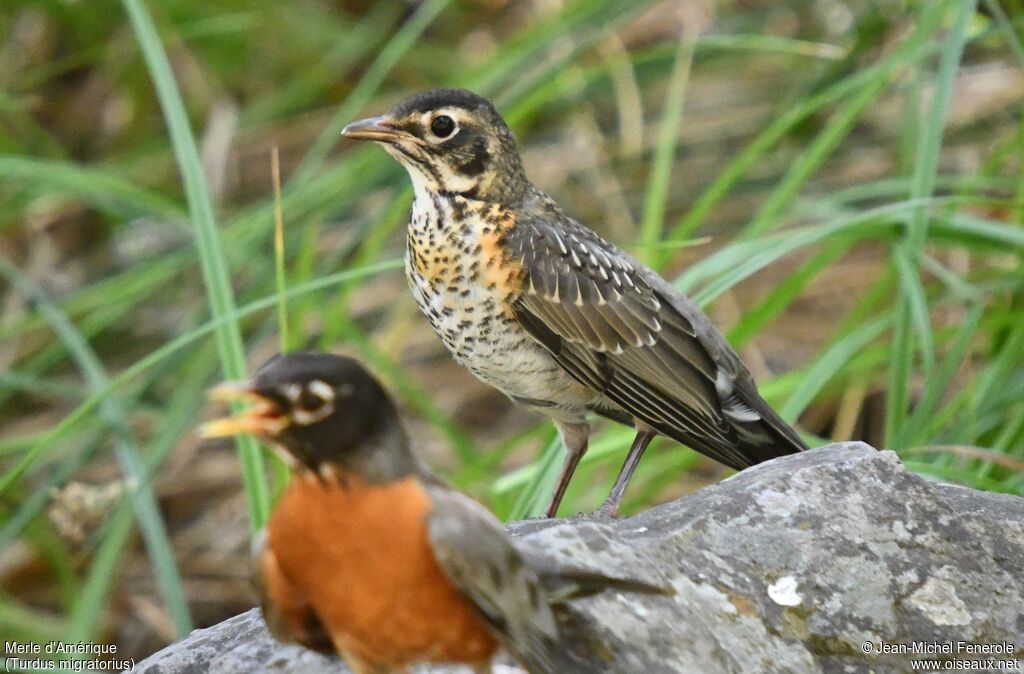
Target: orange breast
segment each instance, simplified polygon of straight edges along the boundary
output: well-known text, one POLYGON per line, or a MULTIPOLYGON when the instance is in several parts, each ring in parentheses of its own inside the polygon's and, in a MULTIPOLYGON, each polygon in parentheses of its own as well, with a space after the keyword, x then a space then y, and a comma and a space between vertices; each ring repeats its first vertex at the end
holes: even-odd
MULTIPOLYGON (((387 485, 369 485, 355 478, 345 477, 343 486, 296 476, 277 504, 268 526, 267 553, 273 556, 277 570, 288 580, 283 583, 266 582, 269 589, 276 585, 302 594, 323 624, 338 649, 349 651, 368 661, 393 667, 420 661, 444 661, 477 664, 488 661, 497 644, 471 606, 437 566, 427 538, 426 519, 431 507, 429 496, 415 477, 387 485)), ((299 604, 294 598, 281 597, 282 603, 299 604)))
MULTIPOLYGON (((504 248, 503 241, 505 228, 494 228, 482 232, 480 237, 481 259, 483 270, 483 281, 485 285, 493 285, 498 292, 503 296, 506 306, 516 299, 521 292, 525 275, 525 270, 519 262, 509 258, 504 248)), ((509 216, 505 227, 510 227, 512 222, 509 216)))

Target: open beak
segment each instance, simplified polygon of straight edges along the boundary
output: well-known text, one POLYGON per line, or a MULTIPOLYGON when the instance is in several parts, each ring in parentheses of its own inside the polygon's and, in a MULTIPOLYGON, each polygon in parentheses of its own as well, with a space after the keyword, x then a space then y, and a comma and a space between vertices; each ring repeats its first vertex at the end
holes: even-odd
POLYGON ((249 408, 232 416, 211 421, 200 427, 200 435, 205 438, 213 438, 233 436, 243 433, 249 433, 266 436, 278 433, 288 426, 289 421, 276 402, 261 393, 247 382, 226 382, 209 389, 208 396, 211 400, 233 403, 246 402, 250 404, 249 408))
POLYGON ((395 144, 403 140, 419 140, 410 134, 397 128, 388 116, 380 116, 356 121, 349 124, 342 130, 341 135, 354 140, 368 140, 395 144))

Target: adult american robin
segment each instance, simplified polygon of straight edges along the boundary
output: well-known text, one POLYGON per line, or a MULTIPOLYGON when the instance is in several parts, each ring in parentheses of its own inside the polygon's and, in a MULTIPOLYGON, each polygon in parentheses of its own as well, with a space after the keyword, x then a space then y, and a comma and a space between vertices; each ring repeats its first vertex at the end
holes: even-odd
POLYGON ((583 570, 550 568, 536 561, 527 562, 489 510, 431 476, 414 457, 392 401, 379 383, 352 359, 321 353, 295 353, 270 359, 249 383, 219 386, 211 394, 223 400, 249 400, 253 406, 240 415, 211 422, 202 429, 207 438, 250 432, 276 445, 297 471, 278 501, 253 553, 265 621, 275 637, 321 651, 341 654, 357 674, 399 672, 416 662, 459 662, 485 672, 500 643, 533 674, 593 673, 594 659, 580 659, 579 623, 568 622, 568 600, 608 589, 661 593, 658 587, 583 570), (577 634, 574 651, 561 633, 565 624, 577 634))
POLYGON ((698 307, 657 274, 570 217, 527 179, 511 131, 490 102, 466 90, 437 88, 399 102, 388 114, 351 123, 342 132, 351 139, 376 141, 408 170, 415 192, 407 240, 406 271, 416 301, 457 361, 520 405, 553 418, 568 453, 546 515, 554 516, 577 464, 587 449, 589 411, 634 426, 638 432, 602 512, 614 515, 643 452, 656 433, 667 436, 737 470, 807 448, 800 438, 762 399, 746 366, 698 307))

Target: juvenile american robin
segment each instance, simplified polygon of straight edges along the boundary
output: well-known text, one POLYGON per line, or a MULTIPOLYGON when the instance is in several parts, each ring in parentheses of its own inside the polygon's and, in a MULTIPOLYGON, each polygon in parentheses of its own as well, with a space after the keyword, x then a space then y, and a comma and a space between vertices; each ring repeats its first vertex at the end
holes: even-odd
POLYGON ((737 470, 807 448, 798 435, 760 396, 752 376, 730 345, 697 306, 654 272, 570 217, 549 197, 527 180, 513 135, 491 102, 467 90, 441 89, 422 92, 397 104, 388 114, 351 123, 342 132, 351 139, 376 141, 407 169, 415 190, 407 241, 406 272, 415 300, 456 360, 518 404, 553 418, 566 448, 566 459, 546 515, 554 516, 577 465, 587 448, 590 411, 636 427, 637 435, 601 513, 615 515, 632 474, 653 436, 662 434, 737 470))
POLYGON ((400 672, 417 662, 458 662, 486 671, 500 643, 533 674, 600 672, 574 652, 562 637, 563 624, 579 636, 579 623, 567 623, 568 600, 610 589, 661 593, 660 589, 640 582, 605 577, 592 571, 545 567, 537 561, 527 562, 493 515, 478 503, 439 482, 414 457, 392 401, 377 381, 352 359, 320 353, 296 353, 272 358, 249 383, 219 386, 211 394, 219 399, 251 401, 248 412, 208 423, 202 431, 208 438, 250 432, 276 445, 296 469, 253 552, 265 621, 275 638, 343 656, 357 674, 400 672))

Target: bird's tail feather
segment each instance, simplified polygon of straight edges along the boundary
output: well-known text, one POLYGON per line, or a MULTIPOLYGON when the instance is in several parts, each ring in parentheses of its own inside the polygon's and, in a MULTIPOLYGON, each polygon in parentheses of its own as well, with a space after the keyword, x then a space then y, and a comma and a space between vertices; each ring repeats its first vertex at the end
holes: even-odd
POLYGON ((542 578, 552 603, 561 603, 574 599, 592 596, 606 590, 613 590, 645 594, 672 595, 676 592, 670 587, 639 579, 610 576, 601 572, 575 569, 569 570, 561 569, 557 572, 546 575, 542 578))

